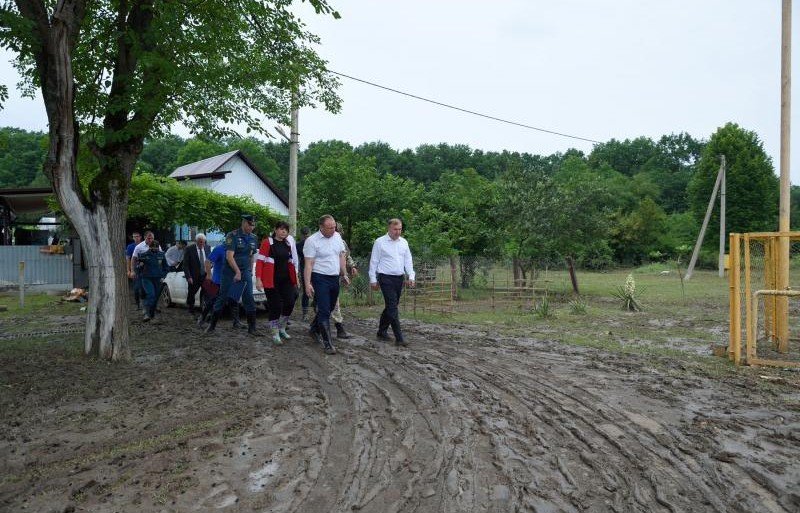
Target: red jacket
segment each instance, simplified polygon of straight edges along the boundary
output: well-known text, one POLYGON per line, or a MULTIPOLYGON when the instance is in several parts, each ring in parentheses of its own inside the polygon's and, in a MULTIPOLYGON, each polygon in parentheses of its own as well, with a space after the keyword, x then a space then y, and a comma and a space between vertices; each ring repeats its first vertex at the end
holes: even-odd
MULTIPOLYGON (((268 237, 263 240, 257 255, 256 256, 256 277, 260 279, 264 288, 274 288, 274 260, 270 255, 271 246, 274 242, 272 237, 268 237)), ((289 234, 285 240, 289 243, 291 254, 291 258, 288 263, 290 281, 293 286, 297 286, 297 270, 299 267, 299 261, 297 252, 295 242, 292 236, 289 234)))

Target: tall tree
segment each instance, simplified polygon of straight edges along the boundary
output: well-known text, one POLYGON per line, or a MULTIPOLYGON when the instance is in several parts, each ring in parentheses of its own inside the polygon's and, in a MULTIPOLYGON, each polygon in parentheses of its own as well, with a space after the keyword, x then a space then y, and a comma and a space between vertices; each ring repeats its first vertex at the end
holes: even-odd
POLYGON ((363 255, 368 253, 375 237, 384 229, 389 218, 401 216, 418 208, 422 189, 411 181, 392 175, 379 175, 375 168, 374 160, 362 157, 351 152, 336 153, 320 161, 317 169, 304 177, 300 188, 301 222, 309 226, 316 226, 317 219, 324 214, 331 214, 342 224, 354 255, 363 255))
POLYGON ((143 150, 140 156, 140 163, 146 164, 150 171, 155 174, 165 176, 170 174, 174 170, 179 153, 186 143, 181 137, 171 134, 166 134, 165 136, 146 140, 143 150))
MULTIPOLYGON (((310 45, 319 42, 293 13, 290 0, 268 1, 186 0, 178 3, 161 0, 55 0, 17 0, 0 4, 0 45, 16 53, 16 66, 24 78, 28 95, 40 88, 49 122, 49 149, 43 169, 52 182, 57 199, 81 239, 89 261, 90 298, 85 341, 86 353, 109 359, 122 359, 130 357, 125 268, 119 255, 125 239, 125 222, 132 174, 146 137, 163 133, 172 123, 181 122, 194 132, 215 135, 234 134, 233 126, 245 126, 247 131, 265 132, 261 119, 278 117, 285 122, 293 100, 292 90, 300 91, 295 100, 301 105, 319 101, 334 111, 340 105, 334 91, 336 83, 310 45), (82 137, 98 163, 88 187, 81 183, 76 163, 82 137)), ((318 13, 337 15, 325 0, 308 0, 318 13)))
POLYGON ((588 158, 589 163, 592 167, 597 168, 605 164, 625 175, 632 176, 641 170, 642 166, 652 158, 657 152, 655 143, 647 137, 640 137, 630 140, 620 141, 613 139, 607 142, 596 145, 588 158))
MULTIPOLYGON (((689 197, 692 210, 699 224, 703 219, 720 165, 720 156, 724 155, 726 159, 726 169, 727 187, 726 232, 771 231, 777 229, 779 186, 779 180, 775 173, 771 160, 765 152, 762 143, 754 132, 746 130, 733 123, 728 123, 713 134, 704 149, 689 187, 689 197)), ((719 232, 719 207, 713 210, 707 233, 715 234, 719 232)), ((707 237, 706 241, 709 246, 715 246, 714 237, 707 237)))
POLYGON ((0 187, 20 187, 29 186, 35 183, 37 179, 42 177, 42 166, 46 153, 46 144, 47 138, 45 134, 38 132, 29 132, 21 129, 6 127, 8 128, 0 128, 0 187))

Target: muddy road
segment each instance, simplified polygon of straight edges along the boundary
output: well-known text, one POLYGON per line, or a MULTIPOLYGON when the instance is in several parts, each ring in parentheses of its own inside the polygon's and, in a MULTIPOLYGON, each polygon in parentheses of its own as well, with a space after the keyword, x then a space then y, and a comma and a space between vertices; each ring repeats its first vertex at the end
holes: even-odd
MULTIPOLYGON (((698 359, 611 352, 550 342, 545 335, 458 325, 440 325, 407 321, 408 350, 374 340, 374 321, 350 321, 353 339, 338 344, 340 354, 326 357, 295 322, 292 340, 277 348, 220 323, 215 337, 207 337, 189 323, 186 310, 168 309, 156 323, 135 325, 135 360, 124 364, 97 363, 80 357, 80 334, 30 335, 34 349, 17 347, 18 339, 0 340, 6 346, 0 354, 0 511, 183 512, 193 511, 266 512, 800 512, 800 378, 797 373, 763 369, 738 370, 698 359)), ((10 317, 1 320, 7 333, 42 330, 42 322, 10 317)), ((80 316, 50 319, 61 327, 80 326, 80 316)))

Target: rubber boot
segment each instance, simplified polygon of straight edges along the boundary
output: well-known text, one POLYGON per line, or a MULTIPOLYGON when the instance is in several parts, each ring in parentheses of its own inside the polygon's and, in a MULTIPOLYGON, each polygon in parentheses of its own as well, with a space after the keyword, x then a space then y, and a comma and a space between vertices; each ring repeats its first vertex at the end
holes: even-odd
POLYGON ((402 346, 407 347, 408 345, 404 338, 400 325, 399 320, 396 319, 391 322, 391 327, 394 334, 395 340, 395 346, 402 346))
POLYGON ((272 327, 271 330, 271 337, 270 337, 273 344, 278 345, 282 345, 283 343, 280 335, 279 328, 275 327, 272 327))
POLYGON ((255 312, 247 312, 246 314, 247 322, 247 326, 248 334, 255 337, 261 335, 256 329, 256 316, 255 312))
POLYGON ((316 315, 311 322, 309 326, 309 334, 316 343, 322 344, 321 331, 317 323, 316 315))
POLYGON ((326 324, 321 326, 323 343, 324 347, 324 351, 326 354, 333 355, 337 353, 336 349, 332 343, 332 338, 331 333, 330 326, 327 322, 326 324))
POLYGON ((208 326, 204 329, 205 333, 211 333, 215 331, 218 315, 217 317, 217 312, 213 311, 212 311, 210 315, 209 322, 208 326))
POLYGON ((344 328, 342 323, 335 323, 336 331, 337 332, 336 337, 338 339, 350 339, 351 337, 352 336, 348 334, 344 328))
POLYGON ((281 316, 278 323, 279 333, 280 337, 288 340, 292 337, 287 333, 286 328, 289 319, 288 316, 281 316))
POLYGON ((233 328, 244 329, 245 325, 241 323, 240 316, 240 309, 238 303, 233 303, 232 301, 228 304, 230 305, 231 313, 233 321, 233 328))

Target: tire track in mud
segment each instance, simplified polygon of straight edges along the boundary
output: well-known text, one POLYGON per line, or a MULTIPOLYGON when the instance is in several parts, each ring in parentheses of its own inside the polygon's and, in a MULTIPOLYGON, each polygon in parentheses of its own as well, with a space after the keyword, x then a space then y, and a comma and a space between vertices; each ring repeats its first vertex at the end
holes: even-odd
MULTIPOLYGON (((550 403, 550 417, 558 420, 556 426, 567 430, 565 439, 569 442, 569 432, 592 453, 600 451, 603 455, 602 465, 609 464, 609 449, 615 450, 624 460, 616 473, 631 490, 636 506, 652 511, 657 504, 669 511, 691 511, 693 507, 703 511, 714 509, 721 511, 739 510, 746 511, 768 507, 768 511, 785 511, 763 490, 756 490, 759 500, 749 505, 728 505, 723 502, 735 489, 720 483, 708 482, 708 476, 717 473, 708 463, 708 458, 704 455, 699 459, 690 456, 685 449, 688 444, 683 437, 653 419, 631 411, 615 409, 607 405, 599 406, 600 398, 569 380, 563 380, 548 372, 548 380, 537 379, 533 373, 529 378, 536 388, 548 390, 551 398, 546 394, 542 395, 539 402, 550 403), (631 469, 647 478, 637 481, 629 480, 631 469)), ((519 370, 519 361, 494 357, 500 374, 510 375, 519 370)), ((529 389, 500 387, 518 397, 524 397, 529 389)), ((572 465, 564 464, 559 458, 557 467, 567 476, 564 467, 575 467, 575 457, 566 459, 572 465)), ((477 347, 471 358, 489 361, 478 355, 487 353, 486 347, 477 347)), ((593 461, 584 451, 579 455, 585 464, 593 461)), ((549 416, 539 416, 540 421, 547 421, 549 416)), ((618 496, 612 504, 619 505, 618 496)))
POLYGON ((328 375, 323 390, 327 397, 346 396, 347 400, 329 401, 334 415, 349 415, 354 419, 346 424, 331 422, 331 438, 346 436, 350 443, 329 444, 315 487, 336 488, 333 494, 310 494, 296 511, 350 510, 384 512, 401 511, 438 511, 441 494, 433 487, 440 481, 437 470, 445 456, 439 443, 441 430, 447 419, 431 413, 434 406, 430 395, 420 390, 408 390, 405 377, 391 369, 374 365, 357 351, 345 350, 341 356, 332 358, 321 357, 314 348, 309 350, 318 372, 328 375))
POLYGON ((439 388, 440 403, 461 414, 468 439, 443 435, 443 443, 456 453, 440 474, 445 475, 443 511, 478 510, 482 511, 549 510, 580 511, 745 511, 749 510, 786 511, 767 490, 754 483, 747 483, 753 497, 741 497, 734 485, 749 480, 744 472, 722 469, 705 454, 699 454, 679 432, 643 414, 614 407, 573 380, 561 378, 549 370, 550 365, 571 365, 579 374, 583 363, 539 349, 524 349, 502 340, 516 352, 512 357, 500 354, 508 348, 487 345, 440 343, 434 337, 404 353, 404 358, 387 357, 379 347, 368 343, 362 348, 405 369, 408 376, 414 376, 419 387, 428 380, 428 388, 439 388), (532 370, 523 375, 522 357, 532 370))

